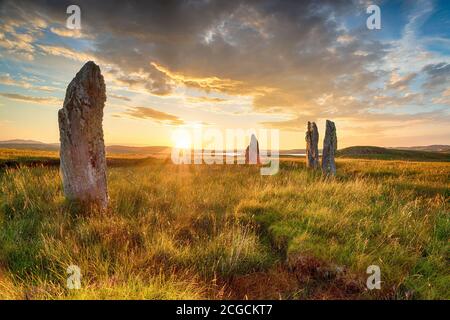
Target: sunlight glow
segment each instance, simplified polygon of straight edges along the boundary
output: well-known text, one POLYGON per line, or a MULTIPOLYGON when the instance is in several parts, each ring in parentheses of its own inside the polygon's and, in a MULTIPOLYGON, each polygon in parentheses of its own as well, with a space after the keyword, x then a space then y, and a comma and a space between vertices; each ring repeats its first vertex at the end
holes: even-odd
POLYGON ((182 149, 187 149, 191 147, 191 138, 190 134, 187 130, 183 129, 177 129, 172 135, 172 139, 173 145, 175 148, 182 149))

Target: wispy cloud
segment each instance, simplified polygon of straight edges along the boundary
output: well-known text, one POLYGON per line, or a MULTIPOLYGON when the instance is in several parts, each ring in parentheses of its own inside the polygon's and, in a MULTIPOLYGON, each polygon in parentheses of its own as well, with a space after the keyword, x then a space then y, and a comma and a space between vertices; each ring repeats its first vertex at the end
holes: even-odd
POLYGON ((60 46, 48 45, 40 45, 40 44, 36 46, 42 51, 42 53, 50 55, 59 56, 82 62, 93 60, 100 61, 95 56, 89 53, 80 52, 72 49, 60 46))
POLYGON ((12 93, 0 92, 0 96, 6 98, 13 100, 21 101, 24 102, 41 104, 48 105, 62 105, 62 100, 54 97, 39 97, 20 94, 16 93, 12 93))
POLYGON ((57 88, 48 86, 41 86, 32 84, 24 80, 19 80, 12 78, 10 74, 3 74, 5 75, 0 75, 0 84, 11 86, 14 86, 27 89, 39 90, 41 91, 52 92, 56 90, 57 90, 57 88))
POLYGON ((404 76, 399 76, 395 71, 391 76, 391 78, 387 86, 388 89, 404 90, 408 88, 409 84, 416 78, 417 74, 418 73, 411 72, 413 73, 409 73, 404 76))
POLYGON ((130 101, 132 100, 128 97, 124 96, 111 93, 110 94, 109 92, 108 97, 112 97, 112 98, 120 100, 129 102, 130 101))
POLYGON ((307 121, 316 121, 316 119, 315 118, 307 117, 296 117, 294 118, 289 120, 279 121, 266 121, 260 122, 260 124, 266 127, 275 128, 283 130, 292 131, 304 131, 304 126, 307 121))
POLYGON ((75 39, 82 38, 89 38, 91 37, 86 34, 85 34, 79 29, 69 29, 63 26, 59 27, 51 27, 50 30, 53 33, 57 35, 62 37, 75 38, 75 39))
POLYGON ((447 89, 449 85, 450 81, 450 63, 440 62, 442 63, 432 64, 427 65, 421 70, 426 74, 427 78, 425 83, 423 84, 424 88, 429 89, 441 88, 442 89, 447 89))
POLYGON ((124 115, 130 116, 135 118, 144 119, 150 119, 160 123, 175 125, 180 125, 185 122, 177 116, 160 111, 154 109, 149 107, 133 107, 122 113, 124 115))
POLYGON ((226 99, 214 97, 202 96, 195 97, 191 96, 192 97, 187 97, 187 101, 191 103, 221 103, 227 101, 226 99))

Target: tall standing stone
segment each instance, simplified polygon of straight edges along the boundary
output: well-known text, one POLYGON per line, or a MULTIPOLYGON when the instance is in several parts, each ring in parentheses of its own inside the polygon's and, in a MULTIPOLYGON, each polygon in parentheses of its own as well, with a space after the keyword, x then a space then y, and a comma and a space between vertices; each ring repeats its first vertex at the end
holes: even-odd
POLYGON ((319 168, 319 157, 318 146, 319 134, 315 122, 308 122, 306 134, 305 138, 306 142, 306 166, 315 169, 319 168))
POLYGON ((334 122, 327 120, 326 123, 326 129, 325 136, 323 144, 322 167, 322 171, 328 175, 335 175, 336 173, 335 157, 335 153, 337 149, 337 141, 336 128, 334 122))
POLYGON ((106 163, 102 124, 104 104, 106 100, 105 84, 99 66, 89 60, 76 75, 67 88, 63 108, 59 110, 58 115, 61 147, 60 152, 61 165, 60 166, 65 197, 85 205, 94 205, 103 209, 107 208, 108 200, 106 173, 106 163))
POLYGON ((253 134, 252 134, 249 146, 247 146, 245 153, 245 163, 248 164, 261 164, 260 158, 259 143, 255 135, 253 134))

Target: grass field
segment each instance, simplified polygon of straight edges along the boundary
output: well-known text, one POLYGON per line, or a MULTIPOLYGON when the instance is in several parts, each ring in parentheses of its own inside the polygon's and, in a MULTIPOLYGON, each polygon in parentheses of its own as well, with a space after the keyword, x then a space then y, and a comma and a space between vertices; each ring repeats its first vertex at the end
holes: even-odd
MULTIPOLYGON (((338 176, 334 179, 326 179, 317 173, 306 170, 303 160, 289 159, 282 161, 279 174, 272 176, 259 176, 259 168, 242 165, 176 165, 161 159, 117 159, 108 171, 110 207, 106 214, 84 211, 64 200, 58 166, 38 164, 0 167, 0 298, 5 299, 202 299, 253 299, 363 299, 450 299, 449 238, 450 163, 338 159, 338 176), (66 268, 70 265, 79 265, 82 275, 81 290, 66 289, 66 268), (381 290, 367 290, 365 285, 368 265, 379 265, 381 269, 381 290)), ((39 153, 17 154, 1 151, 0 160, 19 163, 25 159, 45 160, 57 155, 39 153)))

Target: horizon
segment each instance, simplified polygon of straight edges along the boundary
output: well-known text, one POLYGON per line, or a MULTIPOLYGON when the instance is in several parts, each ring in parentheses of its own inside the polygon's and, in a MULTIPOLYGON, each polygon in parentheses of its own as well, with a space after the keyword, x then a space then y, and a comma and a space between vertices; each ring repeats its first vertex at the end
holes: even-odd
MULTIPOLYGON (((352 147, 372 147, 389 148, 393 149, 398 148, 412 148, 416 147, 418 148, 422 147, 441 146, 450 146, 450 144, 430 144, 426 145, 422 145, 400 146, 395 146, 393 147, 377 145, 353 145, 342 147, 337 150, 352 147)), ((140 148, 151 147, 159 147, 172 148, 175 146, 165 145, 143 145, 123 144, 119 144, 109 143, 111 144, 105 142, 105 147, 110 147, 114 146, 121 147, 136 147, 140 148)), ((9 142, 13 143, 13 141, 21 142, 40 143, 48 145, 60 145, 60 142, 47 142, 38 140, 30 139, 7 139, 5 140, 0 140, 0 144, 2 143, 9 142)), ((305 148, 280 148, 280 151, 299 150, 305 150, 305 148)), ((232 149, 224 149, 225 153, 234 150, 232 149)), ((236 150, 241 151, 246 148, 237 148, 236 150)), ((211 150, 206 148, 203 150, 211 150)), ((271 150, 269 149, 261 149, 264 150, 271 150)), ((320 147, 319 150, 323 150, 320 147)), ((193 149, 196 150, 201 150, 199 149, 193 149)))
POLYGON ((322 135, 326 118, 336 122, 339 148, 364 145, 392 148, 450 144, 450 24, 444 17, 450 13, 450 2, 425 0, 409 5, 402 1, 372 1, 380 7, 382 25, 380 30, 369 30, 366 26, 366 5, 360 1, 342 3, 282 2, 267 0, 259 2, 236 2, 218 5, 212 3, 184 4, 178 1, 166 7, 154 3, 114 4, 114 11, 109 3, 98 4, 81 1, 81 29, 71 30, 66 27, 66 1, 51 5, 43 1, 4 1, 0 6, 2 17, 0 45, 0 140, 29 139, 55 144, 59 136, 57 112, 62 106, 66 87, 86 61, 93 60, 98 64, 105 79, 107 96, 103 122, 105 142, 109 145, 150 146, 172 146, 171 135, 175 128, 213 127, 220 130, 239 128, 263 128, 280 130, 280 149, 305 149, 305 129, 308 121, 315 121, 322 135), (120 15, 127 11, 126 20, 120 15))

